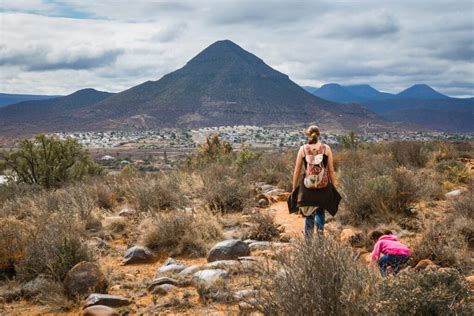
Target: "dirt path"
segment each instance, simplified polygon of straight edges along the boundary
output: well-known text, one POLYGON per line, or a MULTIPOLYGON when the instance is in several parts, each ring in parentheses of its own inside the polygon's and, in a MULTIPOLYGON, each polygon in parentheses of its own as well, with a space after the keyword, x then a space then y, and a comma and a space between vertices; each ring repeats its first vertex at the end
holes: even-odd
POLYGON ((270 206, 270 211, 275 217, 276 223, 285 227, 285 234, 289 237, 299 237, 303 236, 304 226, 304 218, 297 214, 289 214, 287 205, 286 201, 278 202, 270 206))

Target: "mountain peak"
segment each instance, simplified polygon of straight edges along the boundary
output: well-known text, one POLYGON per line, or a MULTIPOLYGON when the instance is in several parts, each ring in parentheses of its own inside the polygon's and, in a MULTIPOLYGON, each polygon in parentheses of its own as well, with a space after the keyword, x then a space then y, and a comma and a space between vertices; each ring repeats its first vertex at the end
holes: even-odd
POLYGON ((398 96, 406 98, 431 99, 444 99, 449 98, 449 97, 438 92, 428 85, 426 84, 416 84, 412 86, 399 93, 398 92, 398 96))

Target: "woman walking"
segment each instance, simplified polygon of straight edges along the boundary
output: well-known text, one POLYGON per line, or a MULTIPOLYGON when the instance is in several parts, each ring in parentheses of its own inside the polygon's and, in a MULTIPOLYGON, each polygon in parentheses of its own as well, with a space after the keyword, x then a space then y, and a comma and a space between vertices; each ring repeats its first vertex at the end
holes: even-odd
POLYGON ((310 125, 306 131, 308 139, 308 143, 300 147, 297 155, 293 178, 293 191, 298 190, 297 204, 302 215, 305 216, 305 236, 311 236, 316 222, 317 232, 323 234, 325 222, 325 211, 328 210, 333 216, 337 211, 338 205, 341 198, 339 194, 334 187, 335 181, 333 161, 333 155, 330 147, 326 144, 320 143, 320 129, 315 125, 310 125), (305 172, 301 180, 301 172, 304 165, 305 172))

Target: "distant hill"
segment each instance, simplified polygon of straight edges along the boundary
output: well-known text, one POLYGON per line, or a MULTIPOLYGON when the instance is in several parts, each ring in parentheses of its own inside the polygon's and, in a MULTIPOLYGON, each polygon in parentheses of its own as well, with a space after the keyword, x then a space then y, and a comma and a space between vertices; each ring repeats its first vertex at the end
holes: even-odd
POLYGON ((324 85, 320 88, 304 87, 309 91, 315 95, 333 101, 358 103, 364 105, 370 110, 380 115, 389 121, 416 124, 421 127, 442 131, 459 132, 474 132, 474 98, 470 98, 462 99, 449 97, 438 92, 426 84, 417 84, 397 94, 392 94, 378 91, 369 85, 358 85, 342 86, 337 84, 324 85))
POLYGON ((22 102, 6 106, 0 109, 0 132, 7 133, 21 134, 23 132, 41 132, 50 131, 56 126, 54 124, 63 125, 63 122, 70 122, 72 112, 79 109, 90 106, 113 95, 114 94, 89 88, 80 90, 66 96, 43 100, 27 101, 22 102))
POLYGON ((334 83, 330 83, 322 86, 318 89, 314 88, 309 90, 307 90, 316 96, 321 98, 335 102, 345 103, 349 103, 360 102, 366 99, 365 98, 356 94, 354 94, 347 89, 338 84, 334 83))
POLYGON ((361 84, 357 85, 350 85, 344 86, 344 89, 356 96, 365 100, 372 99, 387 99, 392 98, 395 96, 392 94, 388 93, 379 91, 367 84, 361 84))
POLYGON ((0 93, 0 107, 3 107, 8 105, 17 103, 25 101, 36 100, 44 100, 58 97, 60 96, 42 95, 38 95, 18 94, 14 94, 0 93))
POLYGON ((23 126, 23 130, 31 132, 46 131, 82 131, 122 129, 146 129, 162 127, 194 127, 236 125, 292 125, 316 122, 326 129, 339 130, 357 130, 369 128, 385 128, 386 122, 363 106, 355 104, 341 104, 321 99, 309 93, 290 80, 288 76, 271 68, 262 60, 228 40, 213 43, 189 61, 184 67, 166 75, 156 81, 148 81, 114 95, 93 92, 96 97, 85 102, 81 91, 69 96, 51 101, 49 112, 42 112, 44 100, 0 109, 0 132, 10 132, 17 131, 19 125, 23 126))
POLYGON ((416 99, 430 100, 443 99, 447 99, 451 98, 447 96, 436 91, 432 88, 429 86, 425 84, 416 84, 412 86, 401 92, 396 95, 401 98, 416 99))

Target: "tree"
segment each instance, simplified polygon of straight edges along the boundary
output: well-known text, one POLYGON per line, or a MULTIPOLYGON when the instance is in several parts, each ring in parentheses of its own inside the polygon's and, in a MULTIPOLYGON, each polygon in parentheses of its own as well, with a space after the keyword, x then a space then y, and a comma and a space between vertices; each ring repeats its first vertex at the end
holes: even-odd
POLYGON ((355 150, 358 148, 359 144, 359 140, 358 138, 352 130, 350 133, 341 137, 341 143, 344 148, 348 149, 355 150))
POLYGON ((80 180, 89 175, 97 175, 105 173, 103 167, 92 161, 88 153, 76 140, 69 138, 62 140, 55 137, 50 137, 43 135, 37 135, 33 140, 25 139, 20 142, 18 148, 12 150, 4 155, 6 167, 12 170, 15 176, 16 181, 31 184, 37 184, 47 188, 57 187, 68 181, 80 180))

